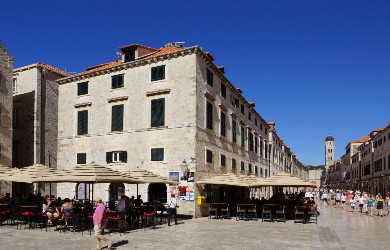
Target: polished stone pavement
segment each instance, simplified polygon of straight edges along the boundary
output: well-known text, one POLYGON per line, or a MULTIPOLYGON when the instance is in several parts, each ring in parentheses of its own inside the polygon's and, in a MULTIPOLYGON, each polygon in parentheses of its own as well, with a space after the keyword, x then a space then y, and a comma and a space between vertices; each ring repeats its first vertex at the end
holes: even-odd
MULTIPOLYGON (((352 213, 349 209, 335 208, 331 206, 320 205, 318 223, 306 224, 296 223, 292 221, 271 223, 258 221, 236 221, 234 218, 230 220, 217 220, 205 218, 189 220, 179 220, 179 224, 169 227, 165 224, 157 226, 155 230, 149 228, 134 230, 122 236, 116 233, 107 236, 114 241, 113 249, 385 249, 390 247, 390 216, 381 217, 373 216, 367 216, 356 211, 352 213)), ((18 230, 14 227, 5 225, 0 230, 0 249, 92 249, 95 245, 95 239, 87 233, 71 232, 61 233, 51 228, 47 233, 38 229, 26 229, 18 230)), ((104 243, 102 249, 107 249, 104 243)))

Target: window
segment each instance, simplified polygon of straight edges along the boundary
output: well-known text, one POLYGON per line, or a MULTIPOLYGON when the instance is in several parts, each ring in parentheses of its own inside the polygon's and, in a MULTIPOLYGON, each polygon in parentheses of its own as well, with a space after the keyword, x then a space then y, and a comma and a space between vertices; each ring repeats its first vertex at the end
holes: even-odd
POLYGON ((123 129, 123 117, 124 105, 122 104, 120 105, 116 105, 112 106, 112 122, 111 131, 122 131, 123 129))
POLYGON ((245 114, 245 108, 244 104, 241 104, 241 113, 244 114, 245 114))
POLYGON ((255 149, 255 153, 258 153, 258 139, 256 135, 255 136, 254 140, 255 144, 255 148, 253 149, 255 149))
POLYGON ((161 80, 165 79, 165 65, 161 65, 163 66, 152 67, 151 70, 151 81, 154 81, 161 80))
POLYGON ((255 166, 255 175, 258 175, 258 168, 259 167, 255 166))
POLYGON ((255 126, 259 125, 258 124, 258 121, 256 117, 255 118, 255 126))
POLYGON ((206 153, 206 162, 208 163, 212 163, 213 161, 213 154, 211 150, 207 150, 206 153))
POLYGON ((263 154, 263 141, 261 137, 260 139, 260 155, 262 158, 263 154))
POLYGON ((151 151, 151 161, 163 161, 164 159, 164 148, 152 148, 151 151))
POLYGON ((208 68, 207 70, 207 79, 206 79, 208 84, 211 86, 213 86, 213 74, 208 68))
POLYGON ((213 105, 209 102, 207 102, 207 106, 206 119, 206 128, 212 130, 213 130, 213 105))
POLYGON ((109 163, 117 163, 122 162, 126 163, 127 161, 127 151, 114 151, 112 152, 106 152, 106 162, 109 163))
POLYGON ((88 110, 81 110, 83 111, 78 111, 78 119, 77 130, 77 134, 80 135, 88 134, 88 110))
POLYGON ((252 121, 251 120, 251 112, 248 111, 248 120, 252 121))
POLYGON ((268 172, 266 168, 265 171, 265 177, 268 177, 268 172))
POLYGON ((86 153, 77 153, 77 164, 86 164, 86 153))
POLYGON ((112 83, 112 89, 120 88, 124 86, 124 75, 122 74, 118 75, 115 75, 111 77, 112 83))
POLYGON ((88 93, 88 82, 81 82, 83 83, 78 83, 77 86, 78 87, 77 94, 78 96, 83 95, 89 94, 88 93))
POLYGON ((248 164, 248 171, 250 175, 252 172, 252 165, 250 164, 248 164))
POLYGON ((135 60, 135 52, 136 51, 133 50, 125 52, 125 56, 124 61, 126 62, 130 62, 135 60))
POLYGON ((260 128, 261 132, 263 129, 263 125, 264 124, 260 123, 260 128))
POLYGON ((231 95, 231 102, 233 106, 238 107, 240 106, 240 102, 238 98, 237 98, 233 95, 231 95))
POLYGON ((232 142, 236 143, 237 139, 237 125, 235 120, 233 118, 232 121, 232 142))
POLYGON ((248 147, 249 145, 249 150, 252 151, 254 150, 253 143, 254 142, 253 139, 253 135, 252 131, 248 129, 249 138, 248 145, 249 143, 248 147))
POLYGON ((226 117, 225 113, 221 111, 221 117, 220 126, 220 130, 221 136, 227 137, 226 136, 226 117))
POLYGON ((241 147, 245 147, 245 130, 243 126, 241 126, 241 147))
POLYGON ((159 99, 155 99, 151 101, 151 127, 160 127, 165 125, 165 98, 161 98, 159 99))
POLYGON ((17 92, 17 80, 15 77, 13 80, 13 93, 17 92))
POLYGON ((240 171, 245 171, 245 164, 242 160, 241 162, 241 166, 240 171))
POLYGON ((226 85, 225 84, 221 82, 221 96, 225 98, 226 100, 226 85))
POLYGON ((263 176, 263 169, 264 168, 260 167, 260 176, 263 176))
POLYGON ((226 156, 222 154, 221 155, 221 165, 222 167, 226 167, 226 156))
POLYGON ((235 172, 236 172, 236 159, 232 158, 232 171, 235 172))

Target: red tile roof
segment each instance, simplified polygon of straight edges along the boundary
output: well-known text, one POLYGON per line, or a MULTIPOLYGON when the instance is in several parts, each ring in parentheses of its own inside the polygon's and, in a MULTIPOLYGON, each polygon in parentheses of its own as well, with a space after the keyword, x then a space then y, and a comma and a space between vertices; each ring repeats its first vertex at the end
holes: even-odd
POLYGON ((369 136, 370 135, 366 136, 362 138, 360 138, 356 140, 352 141, 352 143, 363 143, 368 141, 368 139, 369 141, 371 137, 369 136))
POLYGON ((119 48, 121 50, 125 50, 131 48, 141 47, 152 50, 159 50, 151 47, 150 47, 138 44, 129 44, 131 45, 127 45, 119 48))
POLYGON ((118 65, 122 63, 122 61, 120 60, 116 60, 118 61, 109 62, 93 66, 85 68, 86 72, 87 71, 97 70, 109 67, 118 65))
POLYGON ((37 64, 42 67, 54 72, 61 75, 66 76, 70 76, 70 74, 57 68, 45 63, 42 63, 38 62, 37 64))
POLYGON ((185 48, 183 47, 169 47, 167 48, 161 48, 157 51, 153 53, 153 51, 151 54, 144 56, 146 57, 140 57, 143 58, 151 58, 157 56, 166 54, 177 51, 182 50, 185 48))

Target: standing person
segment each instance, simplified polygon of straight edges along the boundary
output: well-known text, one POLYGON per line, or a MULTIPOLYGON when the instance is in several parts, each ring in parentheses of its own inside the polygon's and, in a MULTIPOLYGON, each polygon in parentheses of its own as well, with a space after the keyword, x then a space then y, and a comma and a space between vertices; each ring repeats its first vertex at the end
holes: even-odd
POLYGON ((335 196, 335 206, 337 207, 339 205, 341 197, 341 194, 339 190, 337 190, 335 196))
POLYGON ((347 198, 344 193, 342 193, 341 198, 341 203, 342 209, 344 209, 346 200, 347 198))
POLYGON ((363 211, 363 206, 365 202, 365 198, 361 195, 362 196, 359 196, 358 200, 360 212, 361 214, 363 211))
POLYGON ((355 204, 356 202, 355 197, 352 197, 351 201, 350 199, 350 204, 352 211, 353 213, 355 209, 355 204))
POLYGON ((372 210, 374 202, 374 198, 371 194, 368 198, 367 203, 367 214, 368 216, 372 215, 372 210))
POLYGON ((324 192, 323 195, 324 206, 325 204, 329 205, 328 200, 328 193, 326 192, 324 192))
POLYGON ((177 201, 174 194, 171 194, 171 197, 169 203, 168 214, 169 212, 168 219, 168 226, 170 226, 170 222, 173 215, 175 221, 175 225, 177 225, 177 210, 178 204, 177 206, 177 201))
POLYGON ((126 209, 126 195, 122 195, 120 200, 118 202, 116 206, 116 209, 117 213, 120 218, 120 220, 118 220, 118 227, 120 231, 123 231, 124 229, 124 224, 126 209))
POLYGON ((377 216, 381 216, 382 218, 383 214, 383 209, 384 201, 381 195, 379 193, 378 198, 376 201, 376 204, 378 212, 377 216))
POLYGON ((96 240, 97 244, 95 249, 92 250, 100 250, 101 248, 101 243, 100 245, 101 240, 106 241, 108 245, 107 249, 111 249, 112 243, 112 241, 107 239, 103 234, 107 222, 106 217, 106 208, 104 204, 101 199, 96 199, 96 209, 93 215, 94 228, 96 240))

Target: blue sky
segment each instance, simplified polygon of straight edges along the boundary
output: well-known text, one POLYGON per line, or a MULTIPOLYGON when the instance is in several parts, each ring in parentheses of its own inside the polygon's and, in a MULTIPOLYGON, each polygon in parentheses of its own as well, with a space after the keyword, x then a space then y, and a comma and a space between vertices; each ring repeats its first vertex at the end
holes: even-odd
POLYGON ((0 39, 15 59, 14 68, 37 62, 44 62, 69 72, 80 72, 86 67, 114 60, 119 47, 133 43, 138 43, 153 47, 162 47, 166 42, 184 41, 186 46, 198 45, 214 55, 216 64, 225 66, 226 74, 232 83, 243 90, 245 98, 256 103, 256 108, 266 121, 274 121, 279 135, 304 164, 320 165, 324 163, 324 139, 330 133, 335 137, 336 159, 342 155, 349 141, 366 136, 371 130, 386 126, 390 120, 390 1, 331 0, 245 1, 103 1, 16 1, 3 2, 0 18, 0 39))

